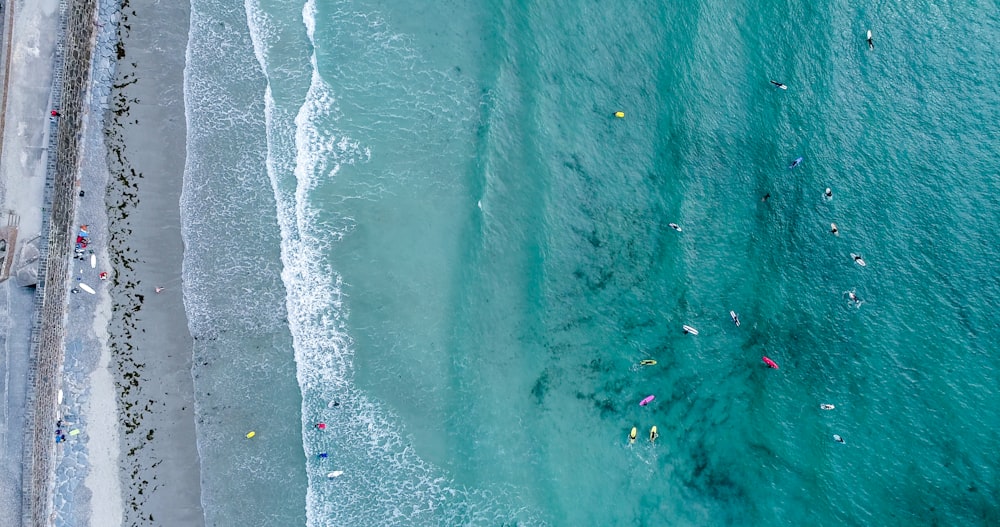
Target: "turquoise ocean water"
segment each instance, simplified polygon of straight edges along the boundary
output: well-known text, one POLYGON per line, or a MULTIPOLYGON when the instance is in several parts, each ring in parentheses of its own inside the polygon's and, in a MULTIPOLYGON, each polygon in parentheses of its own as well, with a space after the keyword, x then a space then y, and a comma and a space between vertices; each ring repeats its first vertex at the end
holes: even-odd
POLYGON ((195 343, 195 379, 205 511, 210 525, 995 525, 1000 523, 998 338, 998 179, 1000 15, 992 2, 629 2, 193 0, 186 77, 188 156, 184 183, 185 299, 195 343), (630 447, 626 434, 635 425, 641 438, 630 447), (652 445, 645 437, 655 424, 661 436, 652 445), (781 366, 771 371, 760 360, 765 354, 781 366), (699 328, 698 336, 682 334, 683 323, 699 328))

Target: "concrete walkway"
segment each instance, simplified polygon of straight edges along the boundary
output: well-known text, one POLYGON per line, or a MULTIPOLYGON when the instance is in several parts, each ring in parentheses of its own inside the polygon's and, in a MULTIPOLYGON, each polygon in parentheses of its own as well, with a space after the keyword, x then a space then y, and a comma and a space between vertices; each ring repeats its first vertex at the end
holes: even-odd
MULTIPOLYGON (((20 217, 18 246, 10 249, 15 258, 23 242, 41 234, 49 136, 53 127, 49 118, 55 50, 59 36, 59 0, 36 0, 20 2, 4 1, 3 47, 0 51, 0 75, 4 75, 1 97, 3 114, 0 131, 0 200, 3 214, 11 210, 20 217)), ((0 427, 0 524, 16 526, 22 515, 22 473, 26 416, 25 412, 31 333, 35 295, 35 289, 19 287, 13 278, 0 284, 0 427)))

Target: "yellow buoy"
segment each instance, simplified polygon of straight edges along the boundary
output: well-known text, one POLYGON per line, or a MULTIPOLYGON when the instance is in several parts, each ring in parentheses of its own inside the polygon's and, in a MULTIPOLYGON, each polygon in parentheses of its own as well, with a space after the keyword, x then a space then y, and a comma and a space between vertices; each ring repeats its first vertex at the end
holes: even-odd
POLYGON ((255 431, 251 431, 246 434, 246 438, 253 438, 255 435, 255 431))
POLYGON ((619 118, 623 118, 625 117, 625 113, 621 111, 617 111, 615 114, 615 117, 619 118))

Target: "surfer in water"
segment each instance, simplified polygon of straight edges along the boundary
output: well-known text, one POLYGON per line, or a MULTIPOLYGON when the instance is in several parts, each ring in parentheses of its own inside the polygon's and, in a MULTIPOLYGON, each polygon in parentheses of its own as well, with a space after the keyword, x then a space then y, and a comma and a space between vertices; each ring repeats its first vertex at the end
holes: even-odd
POLYGON ((821 404, 820 407, 823 410, 832 410, 836 407, 832 404, 821 404))
POLYGON ((839 236, 839 231, 837 226, 835 223, 831 223, 831 233, 837 236, 839 236))
POLYGON ((872 32, 869 30, 867 33, 867 42, 869 46, 869 49, 872 50, 874 49, 874 45, 872 36, 872 32))
POLYGON ((850 301, 854 302, 855 306, 859 306, 864 302, 856 295, 855 291, 851 290, 853 291, 848 291, 848 297, 850 301))
POLYGON ((853 260, 860 265, 865 265, 865 263, 861 256, 861 255, 856 254, 852 254, 853 260))
POLYGON ((783 84, 773 80, 770 80, 770 83, 778 88, 785 90, 787 89, 787 86, 783 84))
POLYGON ((767 193, 762 197, 761 201, 763 202, 767 202, 771 195, 769 194, 771 193, 767 193))
POLYGON ((824 194, 825 199, 830 200, 832 199, 833 195, 831 188, 826 188, 824 194))
POLYGON ((787 168, 791 169, 795 168, 800 165, 804 158, 800 157, 796 159, 789 165, 789 167, 787 168))
POLYGON ((836 442, 843 444, 845 444, 845 441, 840 435, 834 434, 833 437, 836 442))
POLYGON ((678 224, 674 223, 669 223, 668 226, 676 231, 681 232, 682 230, 680 226, 678 224))

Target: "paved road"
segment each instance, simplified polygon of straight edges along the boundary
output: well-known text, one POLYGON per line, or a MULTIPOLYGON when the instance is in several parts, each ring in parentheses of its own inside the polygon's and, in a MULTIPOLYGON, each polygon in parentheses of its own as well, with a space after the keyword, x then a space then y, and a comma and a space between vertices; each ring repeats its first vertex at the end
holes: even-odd
MULTIPOLYGON (((40 231, 50 123, 48 117, 54 53, 58 31, 58 0, 36 0, 13 3, 1 0, 3 21, 2 47, 0 53, 0 104, 3 110, 0 119, 0 199, 3 213, 12 210, 21 218, 18 246, 12 249, 16 256, 22 242, 34 237, 40 231)), ((22 462, 24 447, 26 383, 34 293, 34 289, 19 287, 13 279, 0 283, 0 525, 17 525, 21 517, 22 462)))

